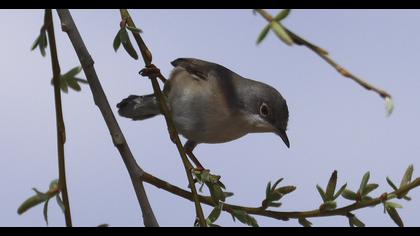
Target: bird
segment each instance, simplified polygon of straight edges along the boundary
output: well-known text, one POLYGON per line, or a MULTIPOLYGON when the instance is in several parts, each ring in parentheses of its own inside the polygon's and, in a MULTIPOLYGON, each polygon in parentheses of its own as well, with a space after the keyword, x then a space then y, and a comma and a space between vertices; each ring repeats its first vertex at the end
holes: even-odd
MULTIPOLYGON (((290 149, 290 143, 286 133, 289 117, 289 110, 285 99, 275 88, 265 83, 246 78, 219 64, 195 58, 179 58, 171 62, 174 67, 170 74, 169 78, 165 83, 162 91, 168 106, 172 114, 173 122, 178 133, 187 139, 184 145, 184 149, 189 158, 193 161, 198 169, 205 169, 192 152, 198 144, 206 143, 210 144, 223 143, 238 139, 250 133, 264 133, 269 132, 277 134, 290 149)), ((145 120, 161 114, 157 97, 153 94, 143 95, 144 96, 131 95, 121 101, 117 106, 119 115, 134 120, 145 120)))

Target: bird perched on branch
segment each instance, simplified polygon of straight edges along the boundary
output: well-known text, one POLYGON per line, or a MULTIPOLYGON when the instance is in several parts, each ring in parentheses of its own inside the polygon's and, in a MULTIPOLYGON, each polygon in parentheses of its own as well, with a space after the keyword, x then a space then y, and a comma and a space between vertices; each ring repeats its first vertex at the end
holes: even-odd
MULTIPOLYGON (((276 89, 266 84, 242 77, 234 72, 218 64, 192 58, 179 58, 170 63, 175 67, 164 86, 163 93, 166 97, 167 104, 172 113, 173 121, 177 131, 187 139, 184 148, 187 154, 198 168, 204 169, 192 152, 199 143, 219 143, 228 142, 239 138, 249 133, 271 132, 279 135, 288 148, 290 144, 286 132, 289 114, 286 101, 276 89)), ((161 114, 157 97, 153 94, 141 96, 131 95, 120 102, 117 106, 119 115, 136 120, 143 120, 161 114)))

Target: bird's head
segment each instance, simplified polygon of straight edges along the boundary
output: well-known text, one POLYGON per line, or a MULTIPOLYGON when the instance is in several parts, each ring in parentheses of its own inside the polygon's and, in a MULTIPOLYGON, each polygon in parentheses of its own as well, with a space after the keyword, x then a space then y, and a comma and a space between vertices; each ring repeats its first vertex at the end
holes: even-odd
POLYGON ((288 107, 286 101, 276 89, 266 84, 255 81, 251 81, 254 83, 248 84, 245 94, 242 95, 247 98, 244 105, 249 115, 249 119, 254 132, 272 132, 281 137, 281 138, 288 148, 290 148, 290 143, 286 132, 288 123, 289 115, 288 107))

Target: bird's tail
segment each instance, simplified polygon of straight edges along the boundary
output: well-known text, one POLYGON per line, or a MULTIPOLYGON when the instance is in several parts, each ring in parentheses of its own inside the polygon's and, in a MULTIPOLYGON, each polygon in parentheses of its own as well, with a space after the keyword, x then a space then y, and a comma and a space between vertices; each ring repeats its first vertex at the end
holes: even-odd
POLYGON ((161 113, 158 102, 153 93, 148 95, 140 96, 135 95, 131 95, 123 100, 119 103, 117 105, 119 115, 124 116, 122 117, 130 118, 134 120, 142 120, 150 118, 155 116, 161 113))

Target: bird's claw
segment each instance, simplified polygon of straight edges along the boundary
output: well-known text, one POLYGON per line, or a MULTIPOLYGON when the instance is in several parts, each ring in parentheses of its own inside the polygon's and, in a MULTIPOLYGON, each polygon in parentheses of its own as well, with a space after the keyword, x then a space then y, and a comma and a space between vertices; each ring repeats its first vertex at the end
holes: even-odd
POLYGON ((155 77, 160 77, 161 73, 160 74, 160 69, 155 66, 156 65, 151 64, 147 66, 138 72, 142 76, 152 77, 157 78, 155 77))

